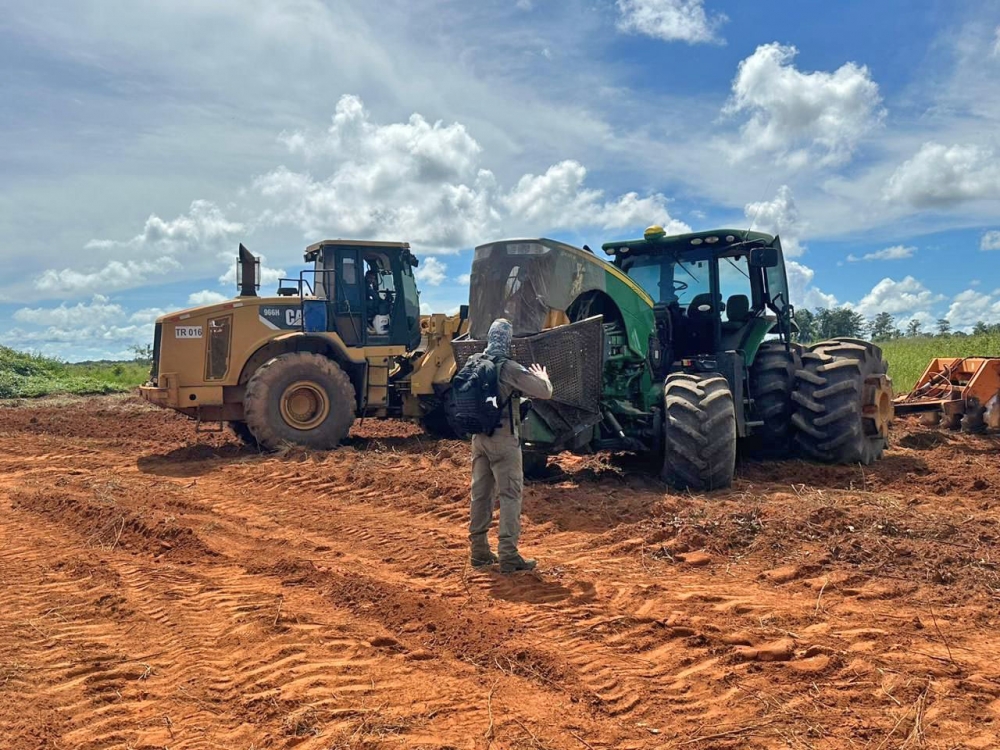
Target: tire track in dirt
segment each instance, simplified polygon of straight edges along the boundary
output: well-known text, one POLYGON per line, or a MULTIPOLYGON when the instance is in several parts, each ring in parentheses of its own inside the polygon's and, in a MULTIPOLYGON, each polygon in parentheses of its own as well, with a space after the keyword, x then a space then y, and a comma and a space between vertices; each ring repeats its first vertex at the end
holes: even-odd
MULTIPOLYGON (((748 594, 745 584, 706 583, 704 574, 686 575, 657 562, 656 567, 674 577, 674 592, 655 592, 649 584, 600 582, 618 576, 623 567, 636 571, 635 555, 610 555, 586 561, 591 571, 606 574, 572 584, 595 591, 588 597, 554 593, 548 584, 534 585, 529 577, 507 579, 476 573, 468 581, 499 601, 516 597, 531 605, 531 613, 519 618, 529 631, 558 635, 560 651, 584 685, 601 699, 602 709, 612 716, 662 720, 666 707, 673 716, 683 716, 694 728, 725 720, 733 701, 746 701, 751 691, 731 685, 735 678, 759 685, 760 695, 766 695, 775 671, 780 681, 797 680, 804 676, 845 676, 846 686, 859 668, 873 668, 867 663, 828 657, 838 648, 824 644, 824 628, 801 637, 796 661, 790 653, 771 665, 755 657, 736 661, 728 654, 734 647, 748 649, 768 634, 776 643, 783 632, 780 623, 762 626, 778 607, 760 592, 748 594), (595 642, 602 653, 595 658, 595 642)), ((388 561, 419 574, 423 564, 419 555, 407 555, 404 550, 427 545, 427 536, 436 539, 442 548, 463 547, 461 536, 437 534, 442 519, 464 521, 464 506, 440 506, 440 498, 450 491, 436 491, 434 499, 408 493, 406 502, 416 513, 399 508, 398 497, 316 476, 299 465, 269 478, 263 467, 255 467, 254 487, 261 480, 283 509, 309 535, 318 527, 330 536, 349 538, 357 556, 361 545, 375 555, 389 551, 388 561), (299 499, 309 494, 321 496, 331 489, 337 493, 337 504, 350 503, 350 524, 336 520, 349 515, 301 506, 299 499), (410 533, 378 534, 381 529, 410 529, 410 533)), ((580 541, 554 534, 543 543, 545 559, 560 562, 583 558, 580 541)), ((869 647, 864 633, 841 632, 832 635, 844 653, 869 647)), ((443 593, 454 593, 461 568, 454 563, 431 581, 448 582, 443 593)), ((434 468, 410 466, 407 476, 420 486, 420 473, 434 468)), ((313 470, 319 475, 336 472, 329 457, 313 470)), ((904 666, 917 672, 926 667, 926 660, 904 666)), ((763 699, 759 708, 762 716, 774 707, 763 699)), ((829 584, 825 578, 813 591, 829 584)), ((766 647, 761 658, 771 659, 766 647)), ((604 548, 590 549, 599 556, 604 548)))
MULTIPOLYGON (((694 721, 710 717, 716 703, 723 703, 733 695, 730 689, 700 695, 697 702, 677 693, 688 693, 685 678, 698 670, 677 668, 681 675, 663 669, 663 662, 689 662, 693 655, 707 659, 707 649, 692 629, 673 625, 648 612, 656 607, 640 600, 641 614, 621 607, 624 600, 637 600, 635 585, 594 583, 604 575, 564 574, 555 581, 528 576, 506 577, 476 572, 463 578, 465 504, 465 487, 445 486, 423 478, 440 476, 441 468, 419 458, 406 468, 407 483, 416 490, 404 496, 343 481, 340 477, 355 457, 332 454, 318 465, 307 461, 289 467, 283 462, 269 459, 255 465, 225 470, 240 476, 231 483, 266 492, 269 507, 279 508, 284 523, 273 527, 290 529, 288 541, 307 539, 315 548, 360 557, 365 569, 388 563, 396 579, 418 579, 444 597, 462 598, 462 585, 474 587, 483 598, 525 604, 529 607, 498 608, 528 644, 556 640, 560 645, 557 659, 566 666, 562 682, 571 685, 575 678, 589 697, 609 716, 649 721, 651 712, 662 719, 662 705, 683 705, 694 721), (429 489, 436 497, 420 496, 429 489), (655 662, 644 653, 655 651, 655 662)), ((585 547, 577 540, 561 539, 559 534, 545 540, 544 553, 548 565, 579 556, 585 547)), ((612 555, 599 560, 600 570, 613 579, 616 571, 632 560, 612 555)))
MULTIPOLYGON (((161 522, 164 507, 185 507, 201 522, 215 523, 219 541, 227 520, 199 510, 180 489, 165 487, 154 501, 132 492, 131 479, 125 477, 113 512, 88 496, 91 478, 79 478, 55 498, 34 488, 38 476, 13 493, 12 512, 32 515, 31 525, 44 533, 30 545, 36 550, 47 540, 74 538, 73 554, 102 545, 102 560, 116 572, 115 590, 129 605, 129 619, 140 622, 143 636, 163 645, 155 675, 159 685, 181 694, 170 699, 186 707, 165 709, 163 715, 170 718, 171 746, 197 747, 189 733, 182 739, 177 726, 220 727, 211 709, 237 703, 274 721, 271 715, 283 714, 282 727, 296 739, 312 743, 312 734, 320 724, 327 737, 338 732, 337 716, 343 716, 344 732, 369 719, 371 709, 352 708, 354 692, 372 705, 385 705, 400 687, 395 676, 401 673, 410 675, 402 693, 421 693, 426 714, 448 716, 450 723, 483 725, 482 708, 454 698, 486 690, 477 677, 472 688, 451 676, 459 670, 449 663, 441 667, 387 635, 367 635, 363 638, 315 636, 317 631, 357 626, 358 612, 346 612, 342 622, 323 623, 300 617, 290 601, 301 581, 291 580, 277 587, 271 580, 284 572, 250 564, 234 566, 227 556, 218 553, 185 521, 176 532, 161 522), (263 604, 284 623, 280 627, 311 634, 312 642, 270 637, 267 652, 237 660, 228 647, 240 649, 260 623, 246 617, 260 611, 263 604), (209 576, 189 568, 197 562, 199 571, 211 567, 209 576), (215 580, 225 580, 225 591, 220 591, 215 580), (169 545, 179 537, 187 541, 182 545, 169 545), (315 647, 319 639, 323 645, 323 655, 315 647), (136 499, 143 509, 126 504, 136 499), (427 680, 428 668, 436 675, 427 680)), ((87 734, 96 746, 110 746, 122 740, 121 716, 144 714, 125 697, 109 709, 99 709, 89 697, 77 697, 81 689, 73 675, 56 671, 47 676, 60 709, 72 717, 66 738, 87 734), (75 727, 77 717, 90 716, 87 730, 75 727)), ((338 611, 339 602, 380 603, 387 591, 378 589, 369 597, 352 597, 353 589, 347 575, 339 576, 340 593, 324 592, 322 612, 338 611)), ((79 620, 92 604, 89 590, 83 592, 68 618, 76 630, 104 632, 104 625, 79 620)), ((19 559, 51 562, 58 557, 53 546, 32 554, 22 545, 13 546, 19 559)), ((72 632, 57 632, 59 651, 75 649, 72 632)), ((260 540, 243 541, 242 550, 262 552, 260 540)), ((407 603, 424 595, 395 592, 397 602, 407 603)), ((370 615, 360 618, 361 626, 377 624, 382 618, 370 615)), ((30 591, 29 597, 51 600, 53 592, 30 591)), ((110 684, 117 685, 123 675, 109 673, 110 684)), ((29 592, 30 573, 18 583, 29 592)), ((388 727, 399 732, 414 719, 388 727)), ((100 642, 101 646, 117 640, 117 635, 100 642)), ((245 732, 230 739, 247 739, 245 732)))
POLYGON ((1000 671, 982 656, 999 648, 997 607, 984 593, 995 526, 988 515, 1000 481, 981 453, 958 454, 964 437, 906 449, 873 468, 858 491, 851 468, 805 467, 829 487, 786 489, 798 465, 749 467, 735 492, 709 498, 666 496, 651 483, 573 459, 568 476, 527 489, 526 550, 542 558, 542 575, 508 577, 465 569, 467 446, 403 438, 368 440, 329 454, 260 457, 223 444, 200 445, 160 413, 138 412, 135 424, 106 423, 129 411, 116 409, 96 419, 81 407, 73 414, 0 417, 0 584, 12 592, 1 608, 0 719, 15 747, 272 745, 277 747, 488 746, 487 726, 495 747, 919 747, 996 747, 1000 717, 1000 671), (934 469, 937 453, 968 463, 969 479, 983 496, 954 498, 939 539, 918 524, 938 521, 902 513, 906 501, 936 507, 930 494, 967 481, 934 469), (45 434, 73 421, 71 442, 45 434), (919 464, 932 472, 912 481, 904 473, 919 464), (913 550, 935 553, 925 566, 912 558, 913 550))

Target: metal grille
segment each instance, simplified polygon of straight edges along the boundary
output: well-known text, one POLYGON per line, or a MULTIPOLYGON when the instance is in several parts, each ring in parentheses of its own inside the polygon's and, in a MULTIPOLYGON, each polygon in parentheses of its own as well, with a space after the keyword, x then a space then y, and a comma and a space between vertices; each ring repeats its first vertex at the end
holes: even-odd
MULTIPOLYGON (((598 413, 601 396, 604 344, 604 333, 601 316, 597 316, 567 326, 563 326, 531 336, 515 338, 512 345, 512 359, 527 367, 533 363, 541 364, 547 368, 553 387, 553 402, 568 407, 564 416, 570 424, 580 422, 580 412, 598 413)), ((458 368, 462 367, 471 355, 485 351, 485 341, 458 339, 452 342, 458 368)))

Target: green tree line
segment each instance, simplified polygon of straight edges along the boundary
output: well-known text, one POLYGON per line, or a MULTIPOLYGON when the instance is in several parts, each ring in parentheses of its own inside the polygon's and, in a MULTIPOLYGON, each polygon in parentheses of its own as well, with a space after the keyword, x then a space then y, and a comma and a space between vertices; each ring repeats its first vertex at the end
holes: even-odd
MULTIPOLYGON (((795 311, 794 318, 799 330, 797 337, 799 341, 806 343, 837 337, 869 338, 874 341, 884 341, 908 337, 917 337, 931 335, 946 336, 950 335, 965 336, 965 332, 952 330, 951 323, 945 318, 939 318, 931 329, 925 329, 919 319, 911 319, 903 330, 898 326, 894 316, 887 312, 879 312, 871 321, 855 310, 845 307, 836 308, 802 309, 795 311)), ((973 327, 973 335, 1000 333, 1000 323, 988 324, 980 320, 973 327)))

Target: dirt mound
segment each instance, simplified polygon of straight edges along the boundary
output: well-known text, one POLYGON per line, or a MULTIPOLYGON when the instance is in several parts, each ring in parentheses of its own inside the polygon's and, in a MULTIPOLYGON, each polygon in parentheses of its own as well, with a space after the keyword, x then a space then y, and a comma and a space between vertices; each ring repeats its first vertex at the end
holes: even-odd
POLYGON ((914 422, 898 422, 886 460, 869 467, 823 467, 802 462, 742 463, 733 489, 705 496, 670 492, 647 463, 627 456, 558 456, 545 479, 525 488, 523 547, 541 561, 534 574, 508 576, 468 565, 466 532, 470 453, 468 443, 432 439, 410 424, 369 420, 356 425, 348 445, 336 451, 260 453, 241 446, 229 433, 199 435, 191 422, 127 398, 52 401, 0 410, 0 713, 6 747, 294 747, 306 750, 335 747, 711 748, 1000 747, 1000 673, 992 658, 996 646, 1000 483, 997 437, 935 432, 914 422))

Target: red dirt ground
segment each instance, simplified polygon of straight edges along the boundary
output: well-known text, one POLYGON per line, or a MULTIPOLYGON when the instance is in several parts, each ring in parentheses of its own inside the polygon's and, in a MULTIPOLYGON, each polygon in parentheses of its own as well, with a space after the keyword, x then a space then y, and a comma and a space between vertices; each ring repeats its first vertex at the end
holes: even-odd
POLYGON ((733 490, 704 496, 669 493, 640 462, 616 457, 562 457, 547 478, 526 488, 524 551, 540 559, 539 573, 506 577, 466 566, 468 445, 431 439, 405 424, 366 422, 338 452, 258 455, 226 435, 196 435, 190 422, 127 397, 8 404, 0 409, 0 742, 4 748, 541 748, 587 750, 602 748, 1000 748, 1000 573, 996 553, 1000 530, 1000 439, 939 432, 899 422, 887 458, 873 467, 822 467, 799 462, 742 465, 733 490))

